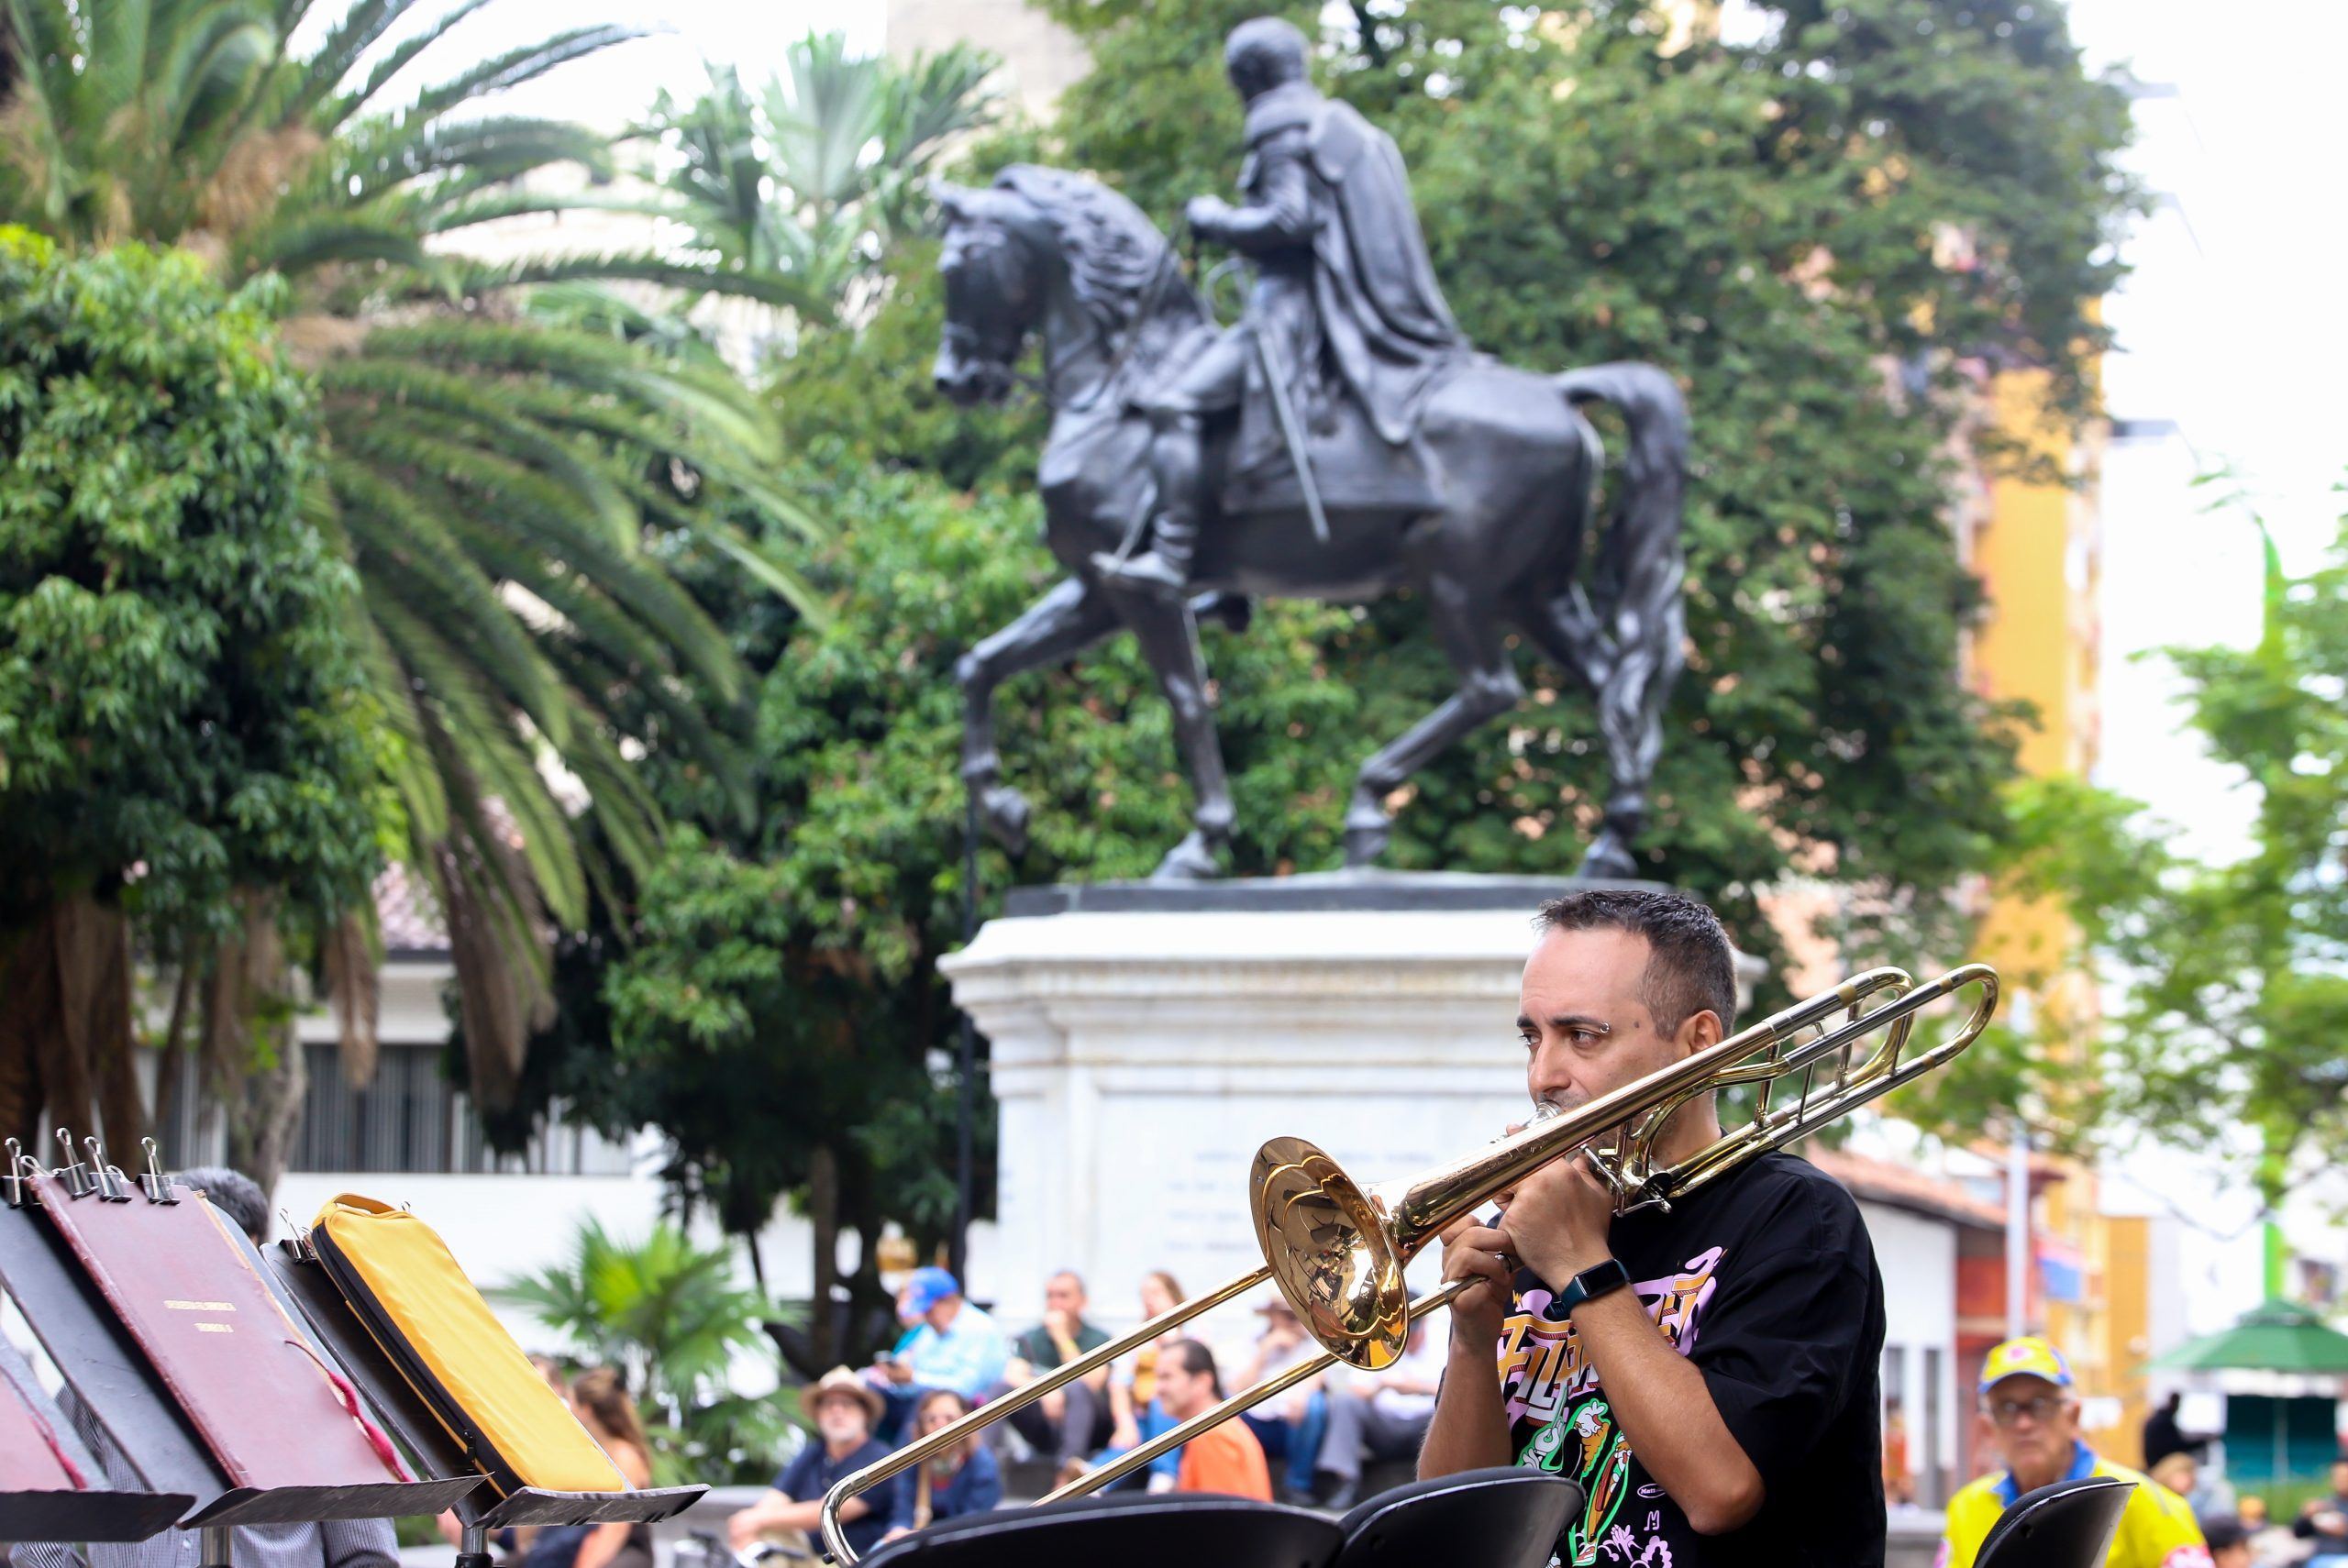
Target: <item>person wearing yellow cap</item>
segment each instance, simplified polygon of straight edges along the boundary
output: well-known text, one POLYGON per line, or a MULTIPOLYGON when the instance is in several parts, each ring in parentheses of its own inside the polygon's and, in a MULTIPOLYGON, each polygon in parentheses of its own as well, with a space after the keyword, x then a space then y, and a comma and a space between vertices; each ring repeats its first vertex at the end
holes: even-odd
POLYGON ((2078 1435, 2079 1408, 2070 1368, 2061 1352, 2044 1338, 2027 1335, 1993 1347, 1985 1361, 1978 1393, 2008 1469, 1969 1483, 1951 1499, 1935 1568, 1973 1568, 1984 1540, 2001 1514, 2023 1494, 2057 1482, 2108 1475, 2135 1484, 2106 1558, 2107 1568, 2211 1568, 2212 1557, 2188 1506, 2177 1496, 2143 1474, 2097 1455, 2078 1435))

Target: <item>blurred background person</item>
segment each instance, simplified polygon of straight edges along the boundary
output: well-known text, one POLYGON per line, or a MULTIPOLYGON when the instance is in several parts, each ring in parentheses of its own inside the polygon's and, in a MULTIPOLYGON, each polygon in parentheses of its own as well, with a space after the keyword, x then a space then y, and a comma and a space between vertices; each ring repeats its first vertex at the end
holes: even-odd
POLYGON ((1988 1353, 1977 1388, 1995 1448, 2006 1469, 1967 1483, 1950 1501, 1937 1568, 1971 1568, 1990 1529, 2021 1494, 2065 1480, 2106 1476, 2134 1483, 2106 1559, 2108 1568, 2180 1568, 2204 1561, 2205 1543, 2189 1507, 2183 1499, 2149 1477, 2099 1456, 2079 1436, 2080 1409, 2067 1358, 2042 1336, 2026 1336, 2001 1342, 1988 1353))
MULTIPOLYGON (((1273 1500, 1268 1469, 1261 1445, 1244 1421, 1224 1420, 1183 1445, 1175 1480, 1170 1487, 1161 1485, 1159 1477, 1153 1476, 1149 1489, 1222 1494, 1268 1502, 1273 1500)), ((1157 1361, 1157 1396, 1168 1415, 1178 1424, 1203 1412, 1225 1397, 1213 1353, 1202 1342, 1185 1338, 1166 1348, 1157 1361)))
POLYGON ((1393 1364, 1378 1373, 1357 1373, 1326 1398, 1326 1430, 1318 1452, 1316 1471, 1331 1479, 1322 1505, 1334 1509, 1347 1509, 1357 1498, 1363 1468, 1369 1461, 1415 1458, 1433 1418, 1436 1391, 1445 1361, 1445 1346, 1428 1334, 1423 1318, 1410 1320, 1404 1353, 1393 1364))
POLYGON ((1897 1396, 1887 1397, 1883 1420, 1883 1477, 1886 1503, 1893 1507, 1909 1507, 1914 1504, 1914 1486, 1910 1466, 1908 1435, 1900 1402, 1897 1396))
POLYGON ((2233 1516, 2236 1508, 2232 1487, 2222 1480, 2204 1472, 2196 1455, 2188 1449, 2173 1451, 2149 1468, 2147 1474, 2155 1481, 2185 1498, 2198 1519, 2233 1516))
POLYGON ((2213 1568, 2253 1568, 2254 1561, 2249 1533, 2238 1517, 2221 1516, 2201 1521, 2213 1568))
MULTIPOLYGON (((603 1447, 632 1487, 641 1489, 651 1485, 648 1449, 638 1412, 618 1372, 599 1366, 581 1373, 570 1383, 570 1403, 574 1415, 603 1447)), ((617 1521, 585 1527, 550 1527, 541 1531, 531 1550, 528 1568, 653 1568, 654 1559, 649 1525, 617 1521), (541 1559, 541 1551, 562 1529, 576 1529, 579 1537, 566 1564, 541 1559)))
MULTIPOLYGON (((1109 1392, 1113 1420, 1108 1446, 1095 1457, 1095 1463, 1127 1452, 1175 1425, 1157 1398, 1157 1367, 1163 1352, 1184 1336, 1176 1329, 1142 1346, 1133 1356, 1113 1366, 1109 1392)), ((1155 1320, 1187 1299, 1179 1281, 1167 1270, 1154 1270, 1144 1275, 1138 1291, 1144 1321, 1155 1320)), ((1178 1478, 1180 1453, 1169 1453, 1152 1463, 1146 1473, 1151 1482, 1171 1486, 1178 1478)), ((1058 1479, 1065 1481, 1080 1468, 1063 1464, 1058 1479)), ((1137 1478, 1129 1478, 1118 1486, 1135 1485, 1137 1478)))
MULTIPOLYGON (((801 1390, 802 1408, 817 1429, 817 1441, 812 1441, 778 1474, 771 1488, 761 1498, 727 1519, 727 1540, 737 1552, 763 1540, 811 1556, 820 1556, 821 1503, 831 1487, 847 1475, 885 1457, 890 1450, 871 1435, 886 1407, 881 1396, 849 1369, 841 1365, 801 1390)), ((869 1552, 886 1531, 896 1508, 896 1489, 907 1480, 902 1474, 846 1502, 839 1514, 847 1545, 859 1555, 869 1552)))
MULTIPOLYGON (((1016 1411, 1006 1421, 1040 1456, 1064 1465, 1070 1461, 1080 1462, 1110 1441, 1114 1427, 1108 1394, 1110 1371, 1104 1367, 1016 1411)), ((1108 1332, 1086 1320, 1087 1293, 1079 1275, 1064 1269, 1046 1281, 1043 1320, 1012 1342, 1012 1356, 990 1396, 1017 1388, 1108 1342, 1108 1332)))
MULTIPOLYGON (((1328 1423, 1328 1399, 1323 1376, 1315 1375, 1282 1395, 1247 1411, 1241 1418, 1256 1436, 1268 1461, 1279 1468, 1290 1496, 1309 1502, 1313 1489, 1313 1474, 1328 1423)), ((1321 1347, 1306 1335, 1291 1306, 1277 1297, 1256 1309, 1264 1320, 1264 1327, 1238 1364, 1234 1386, 1245 1390, 1320 1353, 1321 1347)))
POLYGON ((2308 1561, 2309 1568, 2348 1568, 2348 1458, 2334 1460, 2330 1468, 2330 1496, 2309 1500, 2292 1527, 2295 1537, 2313 1543, 2313 1554, 2308 1561))
MULTIPOLYGON (((999 1464, 991 1450, 973 1435, 941 1452, 896 1483, 896 1504, 883 1542, 904 1536, 936 1522, 994 1508, 1002 1504, 1002 1487, 999 1464)), ((924 1394, 916 1406, 912 1427, 912 1439, 930 1436, 969 1413, 971 1407, 952 1390, 936 1389, 924 1394)))
POLYGON ((868 1369, 866 1379, 882 1397, 884 1408, 873 1433, 883 1441, 892 1441, 903 1429, 922 1391, 933 1388, 951 1389, 973 1405, 1002 1381, 1011 1355, 1008 1340, 990 1315, 964 1298, 959 1282, 944 1268, 927 1266, 914 1270, 900 1291, 899 1316, 911 1329, 893 1352, 868 1369))

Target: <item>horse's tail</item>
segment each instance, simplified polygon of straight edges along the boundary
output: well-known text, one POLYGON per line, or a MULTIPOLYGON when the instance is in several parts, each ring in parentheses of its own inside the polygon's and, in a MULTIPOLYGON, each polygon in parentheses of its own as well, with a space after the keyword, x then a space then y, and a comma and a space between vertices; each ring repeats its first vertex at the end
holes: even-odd
POLYGON ((1628 428, 1629 444, 1623 461, 1623 484, 1594 557, 1598 597, 1607 609, 1659 608, 1665 597, 1676 604, 1684 568, 1680 529, 1689 422, 1684 399, 1673 377, 1652 364, 1624 361, 1577 369, 1552 377, 1553 385, 1574 405, 1603 401, 1621 411, 1628 428))
POLYGON ((1685 569, 1681 521, 1689 420, 1680 390, 1669 374, 1648 363, 1617 362, 1570 370, 1551 378, 1554 385, 1573 404, 1604 401, 1621 412, 1629 431, 1619 493, 1593 553, 1590 591, 1574 582, 1557 584, 1550 608, 1600 705, 1601 724, 1616 757, 1618 782, 1634 760, 1650 769, 1659 740, 1658 715, 1683 663, 1684 612, 1681 592, 1685 569))

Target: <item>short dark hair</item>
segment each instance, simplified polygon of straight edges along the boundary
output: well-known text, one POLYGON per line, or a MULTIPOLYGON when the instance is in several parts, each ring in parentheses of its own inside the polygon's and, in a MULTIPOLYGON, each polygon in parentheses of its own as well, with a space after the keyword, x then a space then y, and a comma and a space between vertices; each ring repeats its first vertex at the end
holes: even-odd
POLYGON ((269 1229, 268 1200, 258 1185, 243 1174, 227 1167, 208 1166, 189 1169, 176 1174, 175 1182, 205 1195, 210 1204, 227 1217, 258 1246, 265 1242, 269 1229))
POLYGON ((1712 1010, 1725 1036, 1733 1028, 1738 1002, 1733 950, 1717 915, 1703 903, 1673 892, 1634 889, 1601 888, 1579 890, 1542 903, 1534 920, 1540 932, 1616 930, 1641 936, 1651 949, 1641 977, 1641 998, 1660 1032, 1670 1034, 1698 1010, 1712 1010))
POLYGON ((1205 1375, 1210 1378, 1213 1392, 1217 1400, 1224 1397, 1214 1357, 1210 1348, 1199 1340, 1185 1338, 1176 1341, 1166 1348, 1165 1353, 1174 1358, 1182 1371, 1193 1375, 1205 1375))

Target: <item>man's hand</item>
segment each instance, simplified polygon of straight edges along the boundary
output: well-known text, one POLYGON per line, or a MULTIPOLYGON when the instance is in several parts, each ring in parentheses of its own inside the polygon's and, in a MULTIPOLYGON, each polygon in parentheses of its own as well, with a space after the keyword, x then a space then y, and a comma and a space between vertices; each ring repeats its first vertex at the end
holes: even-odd
POLYGON ((1587 1154, 1579 1154, 1542 1167, 1521 1181, 1501 1220, 1501 1245, 1554 1288, 1610 1256, 1608 1233, 1613 1215, 1614 1195, 1590 1165, 1587 1154))
POLYGON ((1185 216, 1193 231, 1204 238, 1213 238, 1233 209, 1220 197, 1210 194, 1192 197, 1185 207, 1185 216))
POLYGON ((901 1361, 892 1360, 880 1368, 889 1382, 901 1386, 908 1384, 913 1380, 914 1373, 909 1364, 901 1361))
POLYGON ((1453 1342, 1472 1344, 1489 1353, 1498 1341, 1511 1298, 1513 1265, 1504 1254, 1510 1243, 1504 1231, 1484 1226, 1474 1217, 1464 1217, 1444 1231, 1443 1278, 1445 1282, 1472 1278, 1478 1281, 1455 1299, 1449 1310, 1453 1342))

